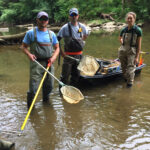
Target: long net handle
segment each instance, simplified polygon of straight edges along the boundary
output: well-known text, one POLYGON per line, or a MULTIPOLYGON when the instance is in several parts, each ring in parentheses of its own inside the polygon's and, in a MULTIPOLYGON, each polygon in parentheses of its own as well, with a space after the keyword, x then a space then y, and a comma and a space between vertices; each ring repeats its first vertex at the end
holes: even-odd
POLYGON ((37 91, 35 95, 31 105, 28 112, 22 125, 21 130, 22 132, 24 129, 26 124, 32 110, 35 102, 39 93, 45 78, 47 74, 48 68, 49 70, 50 65, 48 65, 47 69, 45 70, 47 70, 44 74, 44 75, 41 81, 37 91))
POLYGON ((69 58, 78 62, 81 60, 75 58, 68 55, 64 56, 68 58, 69 58))

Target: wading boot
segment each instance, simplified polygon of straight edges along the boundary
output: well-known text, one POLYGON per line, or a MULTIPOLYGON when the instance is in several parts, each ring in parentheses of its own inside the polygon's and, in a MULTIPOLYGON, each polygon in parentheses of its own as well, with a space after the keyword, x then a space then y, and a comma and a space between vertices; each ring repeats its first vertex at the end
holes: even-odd
POLYGON ((133 84, 129 83, 128 82, 126 87, 128 88, 131 88, 133 84))
POLYGON ((47 96, 43 96, 43 103, 46 104, 50 105, 50 100, 49 95, 47 96))
MULTIPOLYGON (((35 95, 29 92, 27 92, 27 105, 28 109, 29 109, 32 103, 34 96, 35 95)), ((33 108, 34 108, 34 107, 33 106, 33 108)))

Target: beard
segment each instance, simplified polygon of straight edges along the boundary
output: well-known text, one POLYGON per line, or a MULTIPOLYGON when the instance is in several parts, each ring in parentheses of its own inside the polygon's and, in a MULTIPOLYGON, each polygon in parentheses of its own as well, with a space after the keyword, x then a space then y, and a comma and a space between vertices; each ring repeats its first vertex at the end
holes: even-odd
POLYGON ((42 28, 46 28, 48 23, 44 22, 45 23, 39 22, 37 23, 38 27, 42 29, 42 28))
POLYGON ((74 18, 72 20, 73 23, 76 23, 78 19, 74 18))
POLYGON ((40 29, 41 28, 44 28, 48 25, 46 24, 39 24, 40 29))

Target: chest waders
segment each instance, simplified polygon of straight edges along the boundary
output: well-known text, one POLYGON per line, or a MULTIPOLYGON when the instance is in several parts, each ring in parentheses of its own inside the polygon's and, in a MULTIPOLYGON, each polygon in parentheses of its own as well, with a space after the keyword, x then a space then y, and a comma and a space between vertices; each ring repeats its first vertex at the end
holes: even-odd
MULTIPOLYGON (((50 42, 46 43, 38 42, 37 39, 36 28, 34 28, 34 42, 30 45, 30 49, 31 53, 35 55, 36 56, 38 61, 45 67, 46 67, 48 63, 48 59, 52 56, 53 49, 52 42, 52 36, 51 31, 48 31, 50 40, 50 42)), ((28 108, 29 108, 31 104, 35 94, 38 88, 40 82, 42 78, 44 73, 43 69, 41 69, 41 67, 34 62, 32 61, 30 61, 30 76, 29 87, 29 91, 27 93, 27 102, 28 108)), ((45 81, 44 81, 42 90, 43 96, 43 101, 47 101, 49 100, 49 96, 52 90, 54 83, 54 79, 50 76, 46 76, 45 81)), ((49 71, 53 74, 54 72, 54 68, 52 64, 49 71)))
MULTIPOLYGON (((62 69, 61 77, 61 81, 66 84, 71 84, 74 85, 78 82, 80 73, 79 72, 77 68, 78 64, 75 60, 72 60, 66 57, 65 57, 63 62, 62 69), (69 77, 70 79, 70 83, 69 82, 69 77)), ((75 58, 80 60, 82 57, 83 43, 82 45, 83 41, 82 39, 77 39, 73 38, 72 33, 73 35, 72 29, 70 23, 68 23, 68 25, 69 37, 65 37, 64 39, 65 45, 64 50, 65 48, 65 53, 66 55, 70 55, 75 58)), ((80 31, 80 38, 82 38, 82 34, 80 31)), ((79 27, 80 28, 81 28, 80 23, 78 23, 79 27)))
POLYGON ((119 49, 119 57, 121 64, 123 75, 126 80, 127 80, 127 84, 131 84, 132 85, 134 80, 135 72, 135 62, 134 62, 135 60, 137 48, 137 34, 135 32, 135 28, 134 30, 133 28, 131 33, 126 33, 128 32, 123 33, 123 43, 119 49))
MULTIPOLYGON (((69 53, 75 53, 75 55, 78 53, 83 51, 84 43, 82 39, 82 32, 79 32, 80 36, 81 37, 77 39, 73 37, 73 30, 72 32, 73 28, 72 30, 71 25, 69 22, 68 25, 69 37, 65 37, 64 39, 65 43, 64 49, 66 54, 69 55, 69 53)), ((81 27, 81 26, 79 22, 78 25, 80 29, 81 27)))

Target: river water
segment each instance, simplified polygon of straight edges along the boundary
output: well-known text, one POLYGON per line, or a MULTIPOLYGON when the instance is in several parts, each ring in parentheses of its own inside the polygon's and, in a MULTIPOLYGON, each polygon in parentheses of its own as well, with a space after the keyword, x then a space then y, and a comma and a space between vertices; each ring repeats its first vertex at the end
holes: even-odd
MULTIPOLYGON (((57 82, 55 82, 55 87, 51 96, 51 105, 45 105, 42 103, 41 94, 39 95, 35 105, 35 107, 30 116, 23 132, 19 137, 21 127, 28 111, 26 105, 26 91, 28 90, 29 70, 29 62, 26 56, 20 50, 20 45, 14 45, 12 46, 0 46, 0 139, 4 139, 15 143, 16 150, 146 150, 150 149, 150 102, 149 98, 150 88, 149 89, 150 81, 150 62, 149 55, 144 55, 144 62, 148 65, 142 70, 141 74, 135 77, 134 85, 131 89, 127 89, 123 79, 117 79, 101 85, 100 83, 95 86, 83 87, 81 90, 85 97, 85 99, 77 104, 70 104, 66 102, 60 97, 57 82)), ((119 46, 118 37, 118 32, 111 34, 91 34, 87 39, 84 53, 99 58, 113 59, 117 58, 117 50, 119 46)), ((142 51, 150 51, 149 44, 150 30, 144 28, 143 32, 142 51)), ((61 67, 55 63, 55 74, 59 78, 61 67)))

